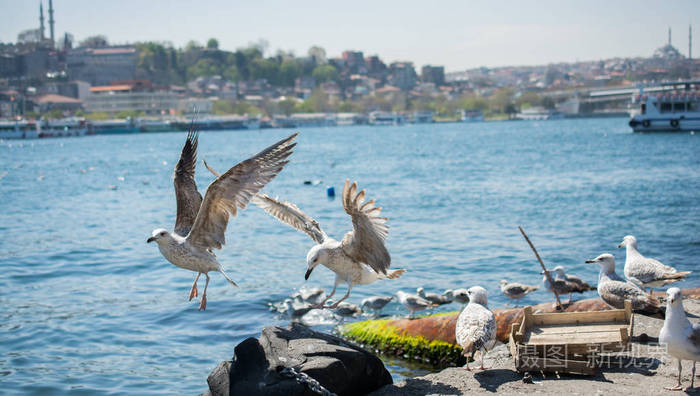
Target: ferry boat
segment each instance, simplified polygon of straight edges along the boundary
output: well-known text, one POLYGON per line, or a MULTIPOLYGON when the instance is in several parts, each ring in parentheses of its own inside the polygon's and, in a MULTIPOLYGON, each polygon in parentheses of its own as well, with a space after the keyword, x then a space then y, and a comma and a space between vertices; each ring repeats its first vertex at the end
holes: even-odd
POLYGON ((99 121, 92 121, 92 127, 95 134, 125 134, 138 133, 140 132, 139 128, 131 118, 127 118, 125 119, 115 119, 99 121))
POLYGON ((533 107, 522 110, 520 113, 516 114, 516 119, 527 120, 546 120, 563 119, 564 115, 557 111, 552 110, 548 110, 542 107, 533 107))
POLYGON ((84 136, 88 131, 87 123, 84 118, 71 117, 73 118, 54 119, 50 120, 44 120, 37 124, 38 135, 40 138, 55 137, 84 136))
POLYGON ((34 121, 18 120, 0 120, 0 139, 21 139, 38 138, 38 133, 36 124, 34 121))
POLYGON ((137 121, 140 132, 162 132, 175 131, 176 129, 171 123, 171 121, 157 118, 142 118, 137 121))
POLYGON ((390 112, 374 111, 369 114, 369 123, 376 126, 383 125, 401 125, 405 123, 405 119, 403 114, 390 112))
POLYGON ((684 91, 648 94, 641 93, 634 98, 634 102, 639 104, 638 112, 632 116, 628 125, 636 132, 666 132, 689 131, 700 131, 700 93, 688 89, 684 91))
POLYGON ((193 121, 190 119, 184 119, 184 118, 171 122, 175 130, 188 131, 192 123, 196 129, 203 131, 234 130, 247 129, 260 129, 260 118, 255 116, 239 115, 231 115, 215 116, 211 116, 206 116, 202 118, 198 118, 193 121))

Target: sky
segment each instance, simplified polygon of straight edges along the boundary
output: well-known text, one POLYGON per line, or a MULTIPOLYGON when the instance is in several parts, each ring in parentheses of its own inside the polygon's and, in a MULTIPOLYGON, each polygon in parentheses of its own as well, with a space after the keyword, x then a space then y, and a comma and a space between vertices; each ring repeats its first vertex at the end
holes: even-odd
MULTIPOLYGON (((423 1, 401 0, 306 1, 174 0, 54 0, 56 37, 68 31, 79 41, 92 35, 106 35, 111 43, 119 44, 150 40, 170 42, 178 48, 193 40, 203 44, 211 37, 218 39, 221 49, 234 50, 264 39, 269 43, 268 54, 273 54, 278 50, 291 51, 298 56, 305 55, 310 47, 315 45, 323 47, 329 57, 338 57, 345 50, 360 50, 366 55, 379 55, 385 62, 412 61, 418 67, 428 64, 445 66, 447 72, 484 66, 533 65, 624 57, 650 56, 656 48, 666 43, 668 27, 673 29, 672 43, 686 56, 688 51, 688 28, 700 14, 700 0, 649 1, 645 0, 525 1, 500 0, 496 2, 463 0, 423 1)), ((15 42, 18 33, 26 29, 38 28, 39 0, 0 0, 0 42, 15 42)), ((697 24, 693 46, 694 57, 700 57, 700 24, 697 24)), ((43 0, 45 17, 48 22, 48 0, 43 0)))

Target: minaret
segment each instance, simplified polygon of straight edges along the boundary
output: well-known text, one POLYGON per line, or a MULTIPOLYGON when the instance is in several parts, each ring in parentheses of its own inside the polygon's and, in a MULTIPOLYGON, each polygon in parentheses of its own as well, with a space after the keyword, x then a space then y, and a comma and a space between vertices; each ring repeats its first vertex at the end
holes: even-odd
POLYGON ((53 13, 54 13, 52 4, 52 0, 49 0, 49 16, 50 34, 50 38, 52 43, 55 43, 54 38, 55 40, 54 33, 54 20, 53 13))
MULTIPOLYGON (((671 27, 669 27, 668 30, 668 45, 671 46, 671 27)), ((52 1, 50 0, 49 0, 50 2, 52 1)), ((51 11, 50 12, 51 14, 51 11)))
POLYGON ((44 3, 40 2, 40 34, 41 40, 42 42, 45 38, 45 30, 44 21, 43 8, 43 4, 44 3))
POLYGON ((692 59, 692 25, 689 25, 689 32, 688 51, 688 59, 692 59))

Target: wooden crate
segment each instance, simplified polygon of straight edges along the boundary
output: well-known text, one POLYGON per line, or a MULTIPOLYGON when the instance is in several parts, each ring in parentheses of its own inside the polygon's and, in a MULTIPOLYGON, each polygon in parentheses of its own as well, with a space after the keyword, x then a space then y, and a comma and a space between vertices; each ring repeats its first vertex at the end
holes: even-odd
POLYGON ((600 355, 604 354, 627 351, 633 328, 633 317, 630 301, 625 301, 625 309, 589 312, 572 312, 532 314, 532 307, 525 307, 522 322, 512 324, 509 345, 518 372, 532 371, 554 372, 593 375, 597 369, 597 361, 600 355))

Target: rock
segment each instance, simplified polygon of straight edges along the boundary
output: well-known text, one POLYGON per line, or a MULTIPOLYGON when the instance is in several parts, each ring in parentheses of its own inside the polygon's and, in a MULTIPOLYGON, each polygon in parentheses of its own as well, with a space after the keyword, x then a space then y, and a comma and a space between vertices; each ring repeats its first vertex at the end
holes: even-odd
MULTIPOLYGON (((338 337, 311 330, 297 323, 292 323, 289 329, 277 326, 264 328, 259 339, 251 338, 245 340, 235 347, 233 360, 230 366, 229 385, 230 395, 315 395, 310 389, 289 376, 281 374, 283 369, 292 368, 313 378, 328 390, 341 396, 346 395, 366 394, 392 382, 391 376, 379 358, 361 348, 338 337)), ((225 393, 217 393, 221 387, 218 379, 227 366, 222 362, 209 377, 210 393, 215 396, 225 393)))
POLYGON ((212 396, 229 396, 229 382, 230 370, 231 362, 225 361, 219 364, 210 374, 207 379, 207 382, 210 388, 209 393, 212 396))

